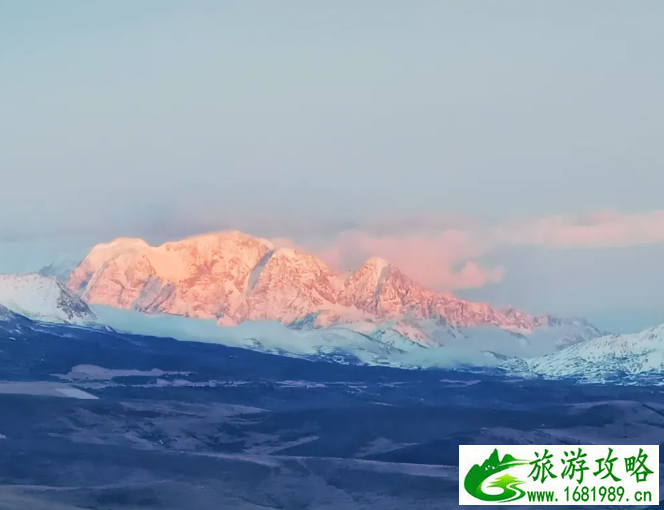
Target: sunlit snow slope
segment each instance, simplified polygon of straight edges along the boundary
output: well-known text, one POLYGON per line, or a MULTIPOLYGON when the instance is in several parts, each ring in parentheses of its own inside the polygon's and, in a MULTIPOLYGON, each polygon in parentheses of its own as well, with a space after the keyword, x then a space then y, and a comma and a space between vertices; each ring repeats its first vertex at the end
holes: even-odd
POLYGON ((529 359, 510 361, 504 367, 515 374, 551 377, 571 377, 594 382, 601 382, 612 379, 633 376, 653 376, 664 373, 664 324, 635 334, 613 335, 600 337, 580 343, 554 353, 529 359))
POLYGON ((93 323, 96 319, 95 315, 84 302, 53 277, 42 276, 35 273, 21 275, 0 275, 0 305, 14 312, 29 318, 46 322, 81 324, 93 323))

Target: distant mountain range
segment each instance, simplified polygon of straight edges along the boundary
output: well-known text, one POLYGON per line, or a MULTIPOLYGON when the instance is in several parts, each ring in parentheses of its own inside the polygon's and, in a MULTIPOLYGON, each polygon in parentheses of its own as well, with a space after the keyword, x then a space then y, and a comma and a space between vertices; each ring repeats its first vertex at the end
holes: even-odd
POLYGON ((531 315, 510 307, 502 308, 460 299, 452 294, 432 291, 415 282, 388 261, 372 257, 355 270, 343 275, 314 255, 288 248, 277 248, 270 241, 234 231, 198 236, 153 247, 140 239, 123 238, 95 246, 82 261, 72 262, 63 257, 34 274, 0 276, 0 306, 33 320, 91 327, 109 327, 132 333, 218 343, 291 356, 407 367, 454 366, 458 364, 499 364, 505 360, 541 356, 603 335, 584 319, 531 315))
POLYGON ((378 329, 369 335, 339 326, 307 330, 294 329, 274 321, 247 321, 235 327, 219 327, 214 322, 167 315, 155 316, 108 307, 88 306, 53 278, 30 273, 26 275, 0 275, 0 336, 14 339, 30 334, 58 332, 60 341, 66 342, 69 337, 83 334, 82 329, 103 331, 111 342, 116 334, 131 333, 154 337, 165 337, 206 342, 316 361, 329 361, 346 364, 384 365, 402 368, 455 368, 491 365, 511 376, 573 379, 581 382, 659 385, 664 384, 664 325, 633 334, 604 336, 566 346, 552 344, 550 340, 557 337, 561 331, 551 328, 552 337, 536 331, 529 341, 549 353, 532 357, 527 349, 514 356, 502 356, 500 351, 510 347, 505 340, 512 340, 512 347, 524 347, 518 337, 499 335, 500 329, 463 330, 463 337, 443 346, 425 347, 397 335, 389 326, 378 329))
MULTIPOLYGON (((582 319, 564 320, 545 315, 535 316, 510 308, 495 308, 487 304, 462 300, 449 293, 434 292, 416 283, 387 261, 372 257, 355 271, 345 275, 339 273, 315 256, 288 248, 276 248, 270 241, 234 231, 194 237, 153 247, 140 239, 121 238, 110 243, 97 245, 71 273, 66 286, 88 303, 153 314, 166 314, 203 319, 214 319, 221 326, 232 326, 246 321, 269 320, 300 328, 318 328, 345 324, 369 333, 387 321, 404 337, 426 346, 439 344, 435 337, 444 331, 446 337, 455 337, 460 328, 496 328, 519 335, 529 335, 538 330, 562 326, 577 332, 560 339, 563 345, 599 336, 600 332, 582 319)), ((50 274, 60 274, 61 270, 51 267, 50 274)))
POLYGON ((497 309, 487 304, 462 300, 449 293, 437 293, 416 283, 387 261, 373 257, 352 273, 342 275, 311 254, 273 246, 269 241, 233 231, 190 238, 153 248, 140 239, 120 239, 94 247, 79 264, 62 259, 37 273, 22 275, 0 275, 0 322, 20 324, 20 316, 39 321, 118 330, 156 336, 218 343, 276 354, 349 363, 381 364, 407 368, 483 364, 500 365, 512 374, 525 376, 568 377, 595 382, 642 374, 657 374, 664 371, 663 326, 632 335, 605 335, 581 318, 563 319, 545 315, 535 316, 510 308, 497 309))

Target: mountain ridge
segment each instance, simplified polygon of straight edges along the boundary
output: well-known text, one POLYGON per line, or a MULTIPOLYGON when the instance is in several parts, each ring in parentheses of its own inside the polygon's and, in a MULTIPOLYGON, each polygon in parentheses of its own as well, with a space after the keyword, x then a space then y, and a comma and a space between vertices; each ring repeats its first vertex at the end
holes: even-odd
POLYGON ((235 325, 250 320, 274 320, 290 326, 308 321, 311 327, 326 327, 336 324, 377 324, 386 320, 415 325, 415 330, 405 336, 414 338, 422 333, 419 323, 432 320, 440 328, 473 328, 489 326, 520 334, 529 334, 538 329, 581 321, 580 328, 587 330, 582 337, 600 336, 600 332, 582 319, 560 319, 545 315, 534 316, 510 307, 494 308, 488 304, 462 300, 447 292, 436 292, 417 283, 388 261, 373 256, 355 270, 343 275, 314 255, 297 249, 278 247, 270 241, 237 231, 227 231, 196 236, 153 246, 138 238, 119 238, 109 243, 96 245, 72 272, 66 286, 89 303, 154 314, 165 314, 204 319, 214 319, 222 326, 235 325))

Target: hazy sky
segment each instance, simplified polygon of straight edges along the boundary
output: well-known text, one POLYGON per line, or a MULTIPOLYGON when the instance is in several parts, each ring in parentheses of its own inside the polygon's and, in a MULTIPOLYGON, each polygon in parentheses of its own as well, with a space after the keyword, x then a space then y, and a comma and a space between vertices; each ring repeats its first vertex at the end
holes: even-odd
MULTIPOLYGON (((586 0, 581 2, 394 0, 334 1, 115 0, 97 3, 89 0, 0 0, 0 240, 30 239, 30 246, 46 246, 42 238, 72 240, 72 246, 128 234, 159 240, 215 229, 236 228, 265 236, 289 238, 342 263, 373 249, 429 271, 432 286, 453 287, 474 297, 539 309, 630 317, 664 319, 664 233, 664 143, 663 1, 586 0), (414 259, 432 242, 436 246, 425 265, 414 259), (568 226, 589 225, 596 230, 569 231, 568 226), (473 233, 461 241, 448 231, 473 233), (492 243, 479 242, 489 230, 492 243)), ((28 264, 17 242, 0 246, 0 271, 28 264)), ((53 257, 45 247, 38 256, 53 257)))

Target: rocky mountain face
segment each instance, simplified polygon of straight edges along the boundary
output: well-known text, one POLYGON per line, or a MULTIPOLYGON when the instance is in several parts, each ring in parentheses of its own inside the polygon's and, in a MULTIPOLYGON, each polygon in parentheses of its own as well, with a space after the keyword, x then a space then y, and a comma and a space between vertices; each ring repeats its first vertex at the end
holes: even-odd
POLYGON ((461 300, 451 294, 435 292, 416 283, 387 261, 373 257, 349 275, 339 274, 315 256, 288 248, 276 248, 271 242, 234 231, 195 237, 154 247, 139 239, 120 239, 96 246, 71 274, 66 286, 89 303, 106 305, 153 314, 170 314, 196 318, 215 319, 222 325, 233 325, 249 320, 273 320, 288 324, 310 322, 316 328, 338 323, 394 321, 436 321, 441 327, 464 328, 491 326, 519 333, 528 333, 550 324, 554 320, 546 316, 534 316, 512 309, 497 309, 485 304, 461 300))

